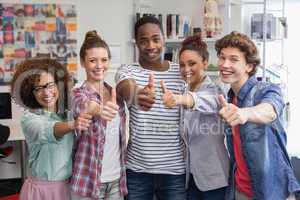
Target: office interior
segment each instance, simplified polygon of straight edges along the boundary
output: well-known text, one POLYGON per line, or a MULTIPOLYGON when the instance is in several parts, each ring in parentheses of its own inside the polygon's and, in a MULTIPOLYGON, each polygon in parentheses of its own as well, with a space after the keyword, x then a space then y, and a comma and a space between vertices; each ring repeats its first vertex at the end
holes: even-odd
MULTIPOLYGON (((203 10, 204 0, 139 0, 90 0, 86 1, 78 0, 0 0, 0 4, 59 4, 74 5, 76 9, 76 50, 78 56, 80 46, 84 39, 85 33, 90 30, 96 30, 112 49, 115 56, 109 72, 108 82, 114 85, 114 75, 119 65, 134 62, 136 58, 136 52, 133 40, 133 28, 136 16, 136 12, 146 13, 165 14, 172 13, 189 16, 191 21, 190 28, 201 28, 203 32, 203 10)), ((287 148, 291 157, 300 158, 300 150, 299 143, 300 139, 298 121, 300 114, 300 99, 298 86, 300 85, 298 61, 299 41, 300 29, 298 25, 300 0, 269 0, 271 5, 282 5, 281 1, 284 1, 284 14, 287 20, 287 34, 284 39, 284 47, 280 53, 283 57, 284 63, 287 67, 286 71, 284 76, 277 78, 285 84, 286 94, 286 102, 288 102, 288 107, 286 119, 287 139, 287 148)), ((26 164, 26 144, 20 126, 20 118, 23 111, 21 107, 9 101, 11 104, 10 116, 6 119, 0 119, 0 123, 10 127, 11 135, 7 142, 0 147, 13 146, 13 153, 3 161, 0 160, 0 182, 3 180, 20 179, 26 176, 27 165, 26 164)), ((259 13, 263 13, 262 5, 264 0, 235 0, 232 5, 230 0, 219 0, 220 4, 224 4, 223 9, 227 1, 229 1, 229 6, 239 5, 238 11, 231 13, 228 10, 227 16, 222 15, 223 34, 234 30, 244 32, 250 32, 245 27, 251 23, 251 17, 243 15, 248 11, 243 10, 243 6, 248 6, 244 2, 254 2, 252 9, 258 9, 259 13)), ((0 84, 0 109, 6 109, 6 101, 3 100, 10 91, 8 84, 0 84)), ((75 75, 78 82, 76 86, 80 85, 85 79, 85 73, 80 65, 79 56, 76 57, 77 67, 75 75)), ((300 179, 300 162, 296 161, 294 167, 300 179)), ((212 44, 208 46, 214 51, 212 44)))

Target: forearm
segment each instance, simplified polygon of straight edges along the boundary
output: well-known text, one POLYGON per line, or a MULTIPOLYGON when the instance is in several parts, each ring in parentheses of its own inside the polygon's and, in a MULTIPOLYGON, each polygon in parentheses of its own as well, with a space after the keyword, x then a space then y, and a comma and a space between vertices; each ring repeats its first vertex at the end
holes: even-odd
POLYGON ((127 79, 122 81, 118 84, 117 85, 116 90, 118 95, 124 100, 125 100, 128 106, 132 105, 134 103, 136 94, 138 87, 135 82, 134 79, 127 79))
POLYGON ((64 136, 65 134, 69 133, 69 132, 74 130, 74 121, 70 121, 68 122, 59 122, 55 123, 54 128, 54 135, 56 138, 60 138, 64 136))
POLYGON ((247 113, 248 116, 248 120, 246 121, 250 122, 262 124, 266 124, 271 122, 275 120, 277 117, 275 110, 271 104, 267 103, 262 103, 256 106, 252 107, 241 108, 247 113))
POLYGON ((195 103, 193 98, 191 94, 187 93, 188 94, 180 95, 174 95, 178 105, 182 105, 186 108, 190 108, 194 107, 194 105, 195 103))

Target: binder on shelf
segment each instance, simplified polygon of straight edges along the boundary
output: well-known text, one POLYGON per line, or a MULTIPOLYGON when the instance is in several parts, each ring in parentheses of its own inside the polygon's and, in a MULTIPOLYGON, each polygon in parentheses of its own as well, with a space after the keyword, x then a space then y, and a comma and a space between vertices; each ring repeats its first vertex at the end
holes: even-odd
POLYGON ((172 15, 171 14, 167 14, 167 19, 166 28, 167 38, 170 38, 172 34, 172 15))
MULTIPOLYGON (((260 13, 256 13, 251 16, 251 37, 254 39, 263 39, 263 29, 264 31, 263 24, 264 14, 260 13)), ((267 14, 266 16, 267 24, 266 33, 266 37, 267 39, 271 39, 271 26, 272 22, 271 21, 273 17, 273 15, 271 14, 267 14)))
POLYGON ((189 36, 190 28, 190 21, 189 17, 185 16, 183 16, 183 35, 184 37, 188 37, 189 36))
POLYGON ((176 15, 176 35, 178 38, 179 34, 179 16, 181 15, 177 14, 176 15))
POLYGON ((177 30, 176 23, 176 15, 172 14, 171 15, 171 38, 174 39, 175 39, 177 35, 176 34, 176 28, 177 30))

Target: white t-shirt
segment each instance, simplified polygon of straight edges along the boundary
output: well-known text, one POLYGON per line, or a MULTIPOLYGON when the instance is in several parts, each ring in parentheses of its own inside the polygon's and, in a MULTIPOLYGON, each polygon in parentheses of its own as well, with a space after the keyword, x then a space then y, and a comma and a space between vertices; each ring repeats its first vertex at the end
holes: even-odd
POLYGON ((112 121, 108 122, 107 123, 106 131, 103 157, 102 164, 101 181, 102 183, 111 182, 116 180, 120 178, 120 172, 121 168, 120 163, 120 136, 119 131, 120 117, 121 116, 117 115, 116 116, 112 121))

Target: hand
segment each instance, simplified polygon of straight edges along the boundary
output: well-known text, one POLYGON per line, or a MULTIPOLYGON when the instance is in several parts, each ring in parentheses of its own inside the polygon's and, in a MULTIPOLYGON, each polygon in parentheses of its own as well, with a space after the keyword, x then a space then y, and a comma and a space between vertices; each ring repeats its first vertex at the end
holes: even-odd
POLYGON ((155 103, 155 93, 154 80, 154 76, 152 72, 149 76, 148 84, 143 88, 142 89, 138 89, 137 93, 136 102, 137 100, 137 105, 139 106, 141 110, 147 111, 151 109, 153 104, 155 103))
POLYGON ((219 101, 222 107, 219 113, 226 123, 227 122, 231 127, 241 124, 245 124, 248 120, 248 114, 245 110, 234 105, 235 104, 227 103, 223 95, 219 95, 219 101))
POLYGON ((73 120, 73 128, 71 129, 74 129, 78 131, 87 131, 90 125, 92 117, 90 114, 88 114, 82 113, 84 114, 80 114, 74 122, 73 120))
POLYGON ((175 96, 172 91, 168 90, 164 83, 164 81, 162 81, 160 82, 163 94, 162 99, 165 106, 169 108, 173 108, 173 107, 177 106, 177 102, 178 102, 176 98, 176 94, 175 96))
POLYGON ((107 121, 110 121, 117 115, 119 108, 118 104, 117 106, 116 94, 116 90, 117 89, 113 88, 111 94, 111 100, 106 102, 104 106, 103 107, 100 112, 101 112, 100 115, 103 119, 107 121))

